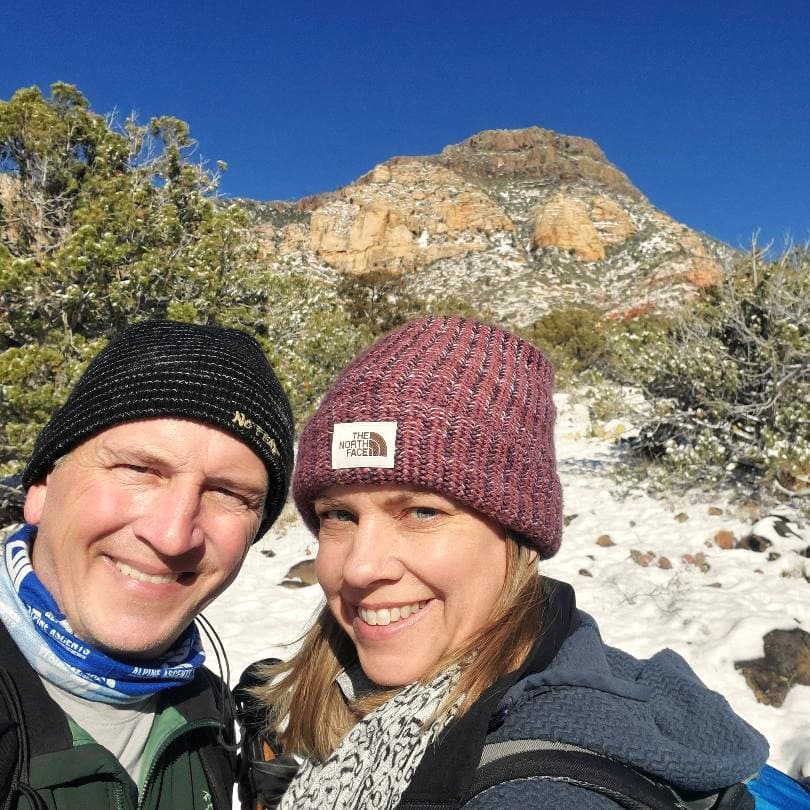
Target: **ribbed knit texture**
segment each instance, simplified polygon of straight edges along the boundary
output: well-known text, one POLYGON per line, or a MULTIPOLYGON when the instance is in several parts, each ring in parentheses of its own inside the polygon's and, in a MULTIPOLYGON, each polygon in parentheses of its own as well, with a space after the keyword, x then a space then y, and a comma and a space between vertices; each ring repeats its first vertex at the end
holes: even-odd
POLYGON ((555 460, 553 434, 555 411, 552 399, 553 367, 536 347, 494 326, 456 317, 429 317, 409 322, 375 344, 342 371, 301 436, 293 488, 296 504, 310 530, 317 534, 318 520, 312 508, 314 498, 327 486, 363 483, 395 483, 408 484, 450 495, 529 539, 544 559, 553 555, 559 547, 562 528, 562 498, 555 460), (334 424, 365 421, 397 421, 394 468, 363 467, 332 469, 332 437, 334 424))
MULTIPOLYGON (((725 697, 706 688, 681 657, 671 650, 662 650, 642 662, 619 650, 603 645, 594 619, 581 612, 581 626, 568 638, 547 669, 530 675, 508 693, 516 696, 501 726, 487 737, 487 742, 540 739, 554 740, 583 747, 630 765, 681 790, 712 791, 745 779, 758 771, 768 758, 767 740, 733 712, 725 697)), ((481 805, 503 807, 509 804, 481 805)))
POLYGON ((206 423, 226 431, 251 448, 268 470, 269 487, 260 534, 272 524, 283 506, 290 481, 293 459, 294 424, 289 402, 259 344, 250 336, 237 330, 167 321, 146 321, 127 328, 93 359, 66 401, 40 433, 22 479, 26 489, 46 474, 55 460, 91 436, 120 423, 159 417, 180 417, 206 423))

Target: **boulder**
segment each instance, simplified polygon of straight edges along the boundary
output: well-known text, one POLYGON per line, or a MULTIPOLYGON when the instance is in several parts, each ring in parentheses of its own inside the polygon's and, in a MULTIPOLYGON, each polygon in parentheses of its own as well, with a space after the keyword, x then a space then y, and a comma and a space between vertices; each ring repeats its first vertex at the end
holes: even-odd
POLYGON ((725 550, 729 550, 734 548, 736 544, 736 537, 734 533, 728 530, 719 530, 714 536, 714 544, 718 547, 725 550))
POLYGON ((294 565, 289 569, 284 579, 280 584, 285 587, 291 588, 304 587, 317 584, 317 579, 315 575, 313 559, 306 559, 294 565))
POLYGON ((738 547, 744 549, 753 551, 759 553, 766 551, 772 544, 770 540, 764 537, 752 533, 747 535, 746 535, 739 540, 738 547))
POLYGON ((735 668, 741 671, 758 702, 775 707, 782 705, 789 691, 794 684, 810 686, 810 633, 800 628, 789 630, 774 629, 763 637, 764 654, 762 658, 745 661, 735 662, 735 668))
POLYGON ((649 567, 654 560, 654 556, 650 553, 646 553, 636 549, 631 549, 630 555, 633 562, 642 567, 649 567))
POLYGON ((605 256, 604 243, 590 218, 587 205, 581 200, 560 195, 537 210, 535 216, 535 223, 532 236, 532 248, 539 249, 551 246, 570 251, 578 260, 587 262, 604 260, 605 256))

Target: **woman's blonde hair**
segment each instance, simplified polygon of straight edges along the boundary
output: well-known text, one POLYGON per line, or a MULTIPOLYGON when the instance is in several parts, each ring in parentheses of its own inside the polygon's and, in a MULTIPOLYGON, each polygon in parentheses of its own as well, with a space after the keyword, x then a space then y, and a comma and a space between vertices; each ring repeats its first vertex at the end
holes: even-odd
MULTIPOLYGON (((357 653, 352 641, 335 619, 328 607, 324 606, 305 635, 300 649, 288 662, 266 667, 263 673, 268 682, 252 691, 268 709, 268 724, 286 753, 297 754, 323 762, 336 748, 348 731, 364 716, 393 695, 397 689, 382 690, 351 703, 347 702, 336 680, 341 671, 357 663, 357 653)), ((461 669, 460 676, 438 710, 439 716, 459 701, 456 716, 464 714, 490 685, 522 664, 535 642, 539 627, 543 590, 536 563, 536 552, 515 536, 508 535, 504 584, 487 624, 461 647, 448 653, 420 680, 426 684, 445 668, 458 664, 461 669)))

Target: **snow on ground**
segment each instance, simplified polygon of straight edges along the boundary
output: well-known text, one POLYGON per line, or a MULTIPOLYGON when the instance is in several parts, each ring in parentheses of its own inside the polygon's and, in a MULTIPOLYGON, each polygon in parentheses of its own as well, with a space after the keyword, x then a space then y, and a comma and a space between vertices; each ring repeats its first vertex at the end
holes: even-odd
MULTIPOLYGON (((763 655, 762 637, 772 629, 810 628, 810 585, 799 573, 807 562, 786 544, 779 559, 768 562, 767 555, 742 549, 722 550, 711 542, 716 532, 725 528, 740 537, 748 532, 752 520, 721 499, 660 501, 643 494, 618 497, 608 473, 617 456, 607 441, 588 437, 588 409, 558 394, 557 452, 568 523, 559 554, 542 565, 542 573, 574 584, 579 606, 597 618, 606 642, 643 658, 666 646, 682 654, 708 686, 724 694, 736 711, 764 734, 771 744, 771 764, 794 775, 810 775, 810 686, 794 686, 780 709, 758 704, 733 662, 763 655), (683 561, 682 556, 702 553, 709 570, 683 561), (646 568, 632 560, 631 551, 652 555, 646 568), (595 543, 605 533, 616 545, 604 547, 595 543), (657 566, 662 556, 672 563, 668 570, 657 566), (709 514, 709 506, 722 509, 723 514, 709 514)), ((316 542, 288 508, 279 525, 253 547, 235 584, 206 611, 221 637, 230 659, 232 683, 252 660, 269 656, 285 657, 321 603, 318 586, 290 589, 278 585, 293 564, 316 555, 316 542)))

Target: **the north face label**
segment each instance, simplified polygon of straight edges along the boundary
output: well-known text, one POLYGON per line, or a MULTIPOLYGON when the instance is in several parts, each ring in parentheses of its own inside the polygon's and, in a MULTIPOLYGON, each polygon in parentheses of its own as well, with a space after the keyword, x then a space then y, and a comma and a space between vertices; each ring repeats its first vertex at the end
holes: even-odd
POLYGON ((394 468, 397 422, 391 422, 364 422, 338 423, 334 425, 332 445, 332 469, 341 469, 367 467, 394 468))

